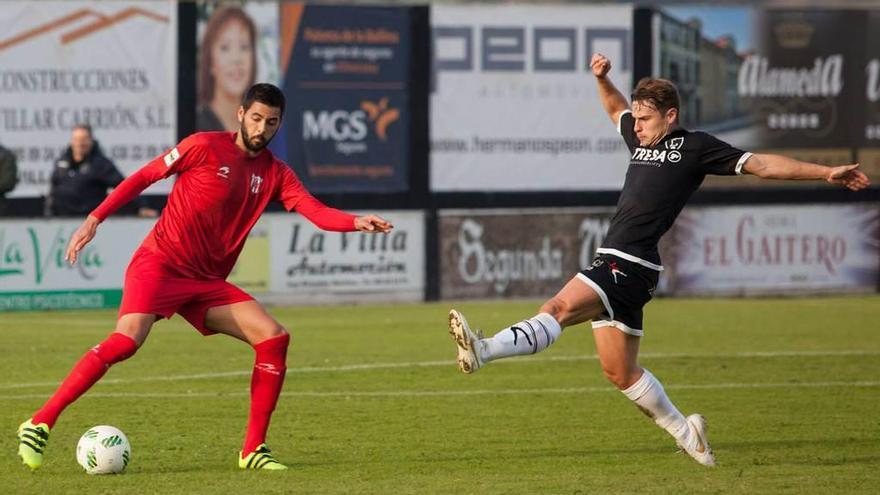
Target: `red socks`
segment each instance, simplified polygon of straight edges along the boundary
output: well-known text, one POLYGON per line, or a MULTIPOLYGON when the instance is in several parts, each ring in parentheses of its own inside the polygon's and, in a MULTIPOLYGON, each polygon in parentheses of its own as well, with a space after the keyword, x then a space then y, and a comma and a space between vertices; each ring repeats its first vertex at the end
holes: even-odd
POLYGON ((283 385, 286 371, 286 356, 290 338, 289 333, 281 336, 268 339, 253 346, 256 352, 255 363, 251 383, 251 404, 246 436, 241 455, 245 456, 254 451, 260 444, 264 443, 271 416, 274 410, 283 385))
MULTIPOLYGON (((288 333, 284 335, 266 340, 254 346, 256 357, 251 383, 251 404, 246 436, 242 451, 245 456, 254 451, 260 444, 264 443, 270 420, 282 388, 286 371, 286 358, 290 337, 288 333)), ((138 347, 134 340, 123 334, 114 332, 104 341, 90 350, 80 359, 55 393, 40 410, 35 413, 32 419, 34 424, 45 423, 52 428, 63 410, 81 396, 104 375, 111 365, 131 357, 136 352, 138 347)))
POLYGON ((104 341, 90 350, 80 359, 55 393, 37 413, 31 418, 34 424, 45 423, 52 428, 63 410, 83 394, 103 376, 111 365, 132 356, 136 352, 138 347, 135 341, 129 337, 120 333, 114 332, 104 341))

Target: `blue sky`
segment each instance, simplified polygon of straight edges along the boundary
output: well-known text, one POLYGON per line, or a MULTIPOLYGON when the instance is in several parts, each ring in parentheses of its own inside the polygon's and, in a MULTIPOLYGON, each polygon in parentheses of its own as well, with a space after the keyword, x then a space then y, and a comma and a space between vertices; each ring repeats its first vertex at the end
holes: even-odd
POLYGON ((703 24, 702 31, 705 38, 716 39, 721 36, 727 34, 733 35, 736 42, 737 51, 741 52, 754 47, 754 41, 752 37, 752 8, 744 6, 681 5, 673 7, 662 7, 663 11, 676 18, 684 21, 690 18, 695 17, 701 20, 703 24))

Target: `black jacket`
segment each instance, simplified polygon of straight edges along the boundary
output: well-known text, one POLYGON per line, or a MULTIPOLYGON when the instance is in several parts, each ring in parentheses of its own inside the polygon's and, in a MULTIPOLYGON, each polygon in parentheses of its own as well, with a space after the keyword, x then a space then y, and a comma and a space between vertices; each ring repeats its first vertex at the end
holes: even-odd
POLYGON ((96 140, 89 154, 80 162, 74 162, 70 146, 65 152, 55 163, 50 182, 50 191, 46 206, 46 215, 65 216, 82 216, 88 214, 102 202, 107 196, 107 190, 117 186, 124 178, 117 168, 102 152, 96 140))
POLYGON ((0 144, 0 216, 5 215, 7 201, 5 197, 7 193, 13 190, 18 181, 17 174, 17 162, 15 154, 0 144))

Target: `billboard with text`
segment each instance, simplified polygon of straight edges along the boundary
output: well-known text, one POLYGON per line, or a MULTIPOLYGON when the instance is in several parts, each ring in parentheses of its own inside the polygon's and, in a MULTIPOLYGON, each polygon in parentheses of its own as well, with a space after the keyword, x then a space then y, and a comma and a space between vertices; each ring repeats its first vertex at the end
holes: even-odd
POLYGON ((288 99, 284 131, 287 160, 310 191, 321 193, 357 192, 399 192, 409 190, 409 96, 410 30, 408 9, 396 7, 360 7, 283 4, 281 12, 281 58, 284 89, 288 99))
POLYGON ((430 104, 431 117, 430 188, 435 192, 482 191, 615 190, 622 187, 628 153, 622 140, 600 104, 596 83, 588 65, 592 52, 603 52, 613 61, 612 79, 620 91, 629 95, 632 75, 632 10, 631 6, 437 5, 431 7, 433 57, 430 104))
MULTIPOLYGON (((69 142, 71 128, 78 123, 90 123, 105 153, 126 176, 174 144, 176 136, 177 4, 172 1, 108 2, 59 1, 4 1, 0 16, 0 141, 17 154, 20 180, 11 197, 35 197, 47 194, 53 164, 69 142)), ((171 182, 162 182, 152 187, 149 192, 168 192, 171 182)))
POLYGON ((70 237, 80 225, 80 220, 37 220, 0 221, 0 311, 96 308, 115 307, 120 301, 124 272, 133 253, 155 222, 144 219, 111 219, 102 224, 98 234, 82 251, 76 264, 71 266, 63 260, 70 237))
POLYGON ((703 207, 685 208, 674 225, 662 248, 666 282, 665 291, 680 295, 742 294, 788 294, 800 292, 872 292, 877 289, 880 272, 880 207, 876 204, 854 204, 850 205, 824 205, 737 207, 703 207))
POLYGON ((579 271, 590 264, 607 231, 612 212, 610 208, 588 209, 584 208, 560 209, 506 210, 441 210, 439 221, 440 296, 444 299, 496 298, 517 297, 550 297, 579 271))

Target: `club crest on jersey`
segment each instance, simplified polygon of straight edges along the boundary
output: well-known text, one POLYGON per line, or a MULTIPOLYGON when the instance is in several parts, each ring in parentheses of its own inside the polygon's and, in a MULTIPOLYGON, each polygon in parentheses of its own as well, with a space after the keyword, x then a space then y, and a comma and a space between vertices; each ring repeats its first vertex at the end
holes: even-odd
POLYGON ((668 140, 664 143, 666 148, 670 150, 677 150, 681 149, 682 145, 683 145, 684 137, 673 138, 668 140))
POLYGON ((264 180, 262 177, 255 175, 257 174, 252 174, 250 184, 250 191, 255 194, 259 192, 262 184, 264 180))
POLYGON ((218 168, 217 174, 215 175, 224 179, 229 179, 230 167, 228 166, 222 166, 218 168))

